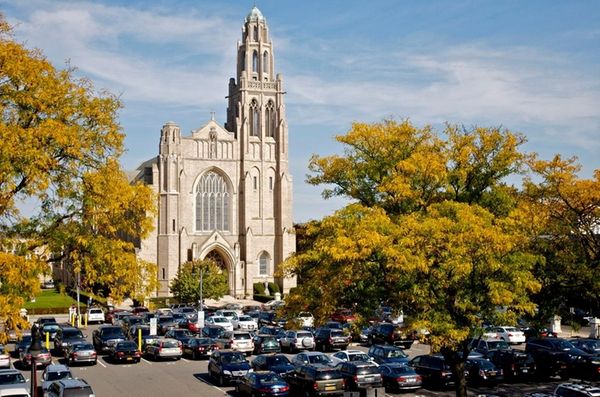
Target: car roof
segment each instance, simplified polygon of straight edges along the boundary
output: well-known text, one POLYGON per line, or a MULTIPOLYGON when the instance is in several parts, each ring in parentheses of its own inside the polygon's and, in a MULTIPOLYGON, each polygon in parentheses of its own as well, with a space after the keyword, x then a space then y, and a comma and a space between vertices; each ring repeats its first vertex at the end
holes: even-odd
POLYGON ((73 379, 63 379, 56 381, 64 386, 64 388, 75 388, 85 386, 89 386, 89 384, 83 379, 79 378, 75 378, 73 379))
POLYGON ((15 369, 0 369, 0 375, 9 374, 21 374, 21 372, 15 369))
POLYGON ((47 372, 63 372, 71 370, 66 365, 60 364, 50 364, 52 365, 48 365, 45 370, 47 372))

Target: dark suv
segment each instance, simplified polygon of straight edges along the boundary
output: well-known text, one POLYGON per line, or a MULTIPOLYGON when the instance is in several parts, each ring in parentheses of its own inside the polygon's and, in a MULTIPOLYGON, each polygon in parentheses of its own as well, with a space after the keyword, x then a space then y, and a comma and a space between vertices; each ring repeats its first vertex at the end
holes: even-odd
POLYGON ((81 379, 63 379, 54 382, 48 387, 48 391, 43 395, 50 397, 82 396, 80 397, 88 396, 93 397, 94 393, 91 387, 85 380, 81 379))
POLYGON ((405 349, 409 349, 413 345, 414 340, 404 327, 389 323, 380 323, 373 328, 369 335, 369 342, 372 344, 379 343, 384 344, 397 345, 401 346, 405 349))
POLYGON ((572 345, 570 342, 562 338, 533 338, 528 340, 525 349, 529 353, 533 356, 539 373, 544 376, 559 376, 563 379, 568 379, 572 371, 577 368, 584 365, 590 355, 572 345))
POLYGON ((62 327, 58 329, 54 339, 54 348, 56 352, 60 355, 62 355, 65 349, 69 346, 74 343, 85 342, 85 337, 82 332, 78 328, 70 327, 62 327))
POLYGON ((456 379, 450 367, 445 361, 444 357, 439 354, 434 355, 421 355, 412 359, 409 363, 422 378, 425 385, 447 388, 455 385, 456 379))
POLYGON ((356 362, 343 362, 336 367, 341 372, 344 377, 346 390, 357 390, 378 387, 382 387, 382 377, 378 369, 378 365, 370 362, 354 361, 356 362))
POLYGON ((119 326, 102 326, 95 330, 92 335, 94 347, 98 352, 102 352, 107 351, 118 343, 127 339, 123 333, 123 329, 119 326))
POLYGON ((407 363, 409 360, 407 355, 401 348, 393 346, 381 345, 374 345, 369 348, 368 354, 377 364, 396 363, 407 363))
POLYGON ((486 358, 492 362, 498 369, 502 369, 505 378, 532 377, 536 371, 536 365, 534 359, 529 353, 512 349, 506 341, 495 338, 493 339, 474 339, 471 343, 471 348, 475 351, 482 354, 486 358))
POLYGON ((316 331, 315 338, 315 349, 322 351, 326 351, 336 349, 346 349, 350 341, 350 337, 346 336, 343 331, 336 329, 325 328, 321 328, 316 331))
POLYGON ((214 351, 209 360, 208 367, 208 373, 210 377, 216 380, 220 386, 222 386, 229 382, 236 381, 240 379, 247 374, 251 367, 245 356, 242 352, 227 350, 221 351, 214 351))
POLYGON ((342 373, 336 369, 327 366, 317 365, 303 365, 285 375, 286 380, 290 386, 290 392, 303 393, 308 396, 344 396, 345 382, 342 373))
POLYGON ((590 384, 577 384, 567 383, 565 384, 558 385, 554 391, 554 396, 567 397, 600 397, 600 389, 598 386, 594 386, 590 384))

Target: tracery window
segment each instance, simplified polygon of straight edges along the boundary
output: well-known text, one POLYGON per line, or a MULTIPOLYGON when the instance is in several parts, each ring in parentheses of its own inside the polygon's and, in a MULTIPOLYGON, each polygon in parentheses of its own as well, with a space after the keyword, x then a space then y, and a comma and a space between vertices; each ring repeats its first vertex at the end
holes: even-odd
POLYGON ((230 231, 230 205, 231 195, 227 184, 224 178, 214 171, 209 171, 201 177, 196 190, 196 231, 211 231, 213 230, 230 231))
POLYGON ((260 122, 258 104, 256 100, 252 100, 250 104, 250 121, 250 136, 260 136, 260 122))
POLYGON ((262 72, 264 73, 268 73, 269 71, 269 60, 268 53, 266 50, 263 54, 262 68, 262 72))
POLYGON ((264 252, 263 252, 259 258, 259 275, 268 275, 269 270, 270 258, 268 253, 264 252))
POLYGON ((274 105, 272 101, 269 101, 266 106, 265 111, 265 123, 266 131, 265 135, 268 137, 274 138, 275 136, 275 112, 274 105))

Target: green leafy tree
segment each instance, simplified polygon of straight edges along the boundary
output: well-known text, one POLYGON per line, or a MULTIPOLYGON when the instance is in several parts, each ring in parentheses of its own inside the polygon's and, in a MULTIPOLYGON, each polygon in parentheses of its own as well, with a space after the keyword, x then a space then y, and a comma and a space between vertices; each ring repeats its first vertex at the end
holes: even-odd
POLYGON ((199 302, 200 298, 200 278, 202 273, 203 284, 202 287, 202 299, 219 299, 229 292, 228 285, 228 274, 212 260, 197 260, 182 264, 171 284, 170 289, 174 296, 181 302, 199 302))
POLYGON ((21 322, 18 310, 25 299, 33 297, 39 290, 39 275, 48 272, 47 261, 60 261, 81 275, 84 287, 94 287, 118 301, 127 296, 143 297, 156 288, 156 266, 136 259, 134 243, 147 236, 151 229, 155 203, 154 193, 145 185, 131 185, 117 162, 123 151, 124 135, 118 122, 118 112, 122 103, 113 95, 106 92, 97 92, 88 80, 76 77, 73 69, 58 70, 47 61, 40 50, 30 50, 13 39, 10 27, 0 14, 0 248, 0 319, 15 327, 21 322), (26 200, 32 208, 27 215, 20 214, 19 207, 26 200), (19 272, 23 280, 16 280, 14 272, 19 272), (42 258, 39 251, 52 254, 42 258))
POLYGON ((531 271, 538 258, 527 251, 528 236, 520 226, 525 217, 519 210, 517 192, 503 183, 504 177, 520 171, 527 156, 519 151, 523 138, 508 131, 495 128, 466 128, 446 125, 445 139, 437 137, 430 127, 418 128, 407 122, 386 121, 369 125, 356 122, 347 134, 337 139, 346 145, 343 156, 313 157, 309 167, 313 173, 308 180, 314 184, 329 184, 323 196, 341 195, 355 201, 333 215, 307 225, 304 238, 312 243, 285 263, 284 272, 301 275, 303 281, 286 300, 286 310, 292 313, 309 308, 319 321, 324 321, 337 306, 354 307, 364 319, 382 302, 402 308, 415 329, 430 329, 433 348, 443 353, 458 378, 457 395, 466 396, 464 367, 469 339, 481 333, 482 320, 499 321, 515 321, 518 314, 534 311, 528 296, 540 288, 531 271))

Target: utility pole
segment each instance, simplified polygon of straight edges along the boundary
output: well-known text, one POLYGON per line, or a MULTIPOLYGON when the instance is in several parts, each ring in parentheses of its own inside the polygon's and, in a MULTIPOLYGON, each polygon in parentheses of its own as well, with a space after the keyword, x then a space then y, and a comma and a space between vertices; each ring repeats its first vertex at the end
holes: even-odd
POLYGON ((76 288, 77 294, 77 326, 79 329, 81 321, 80 298, 80 271, 78 271, 77 276, 77 290, 76 288))

